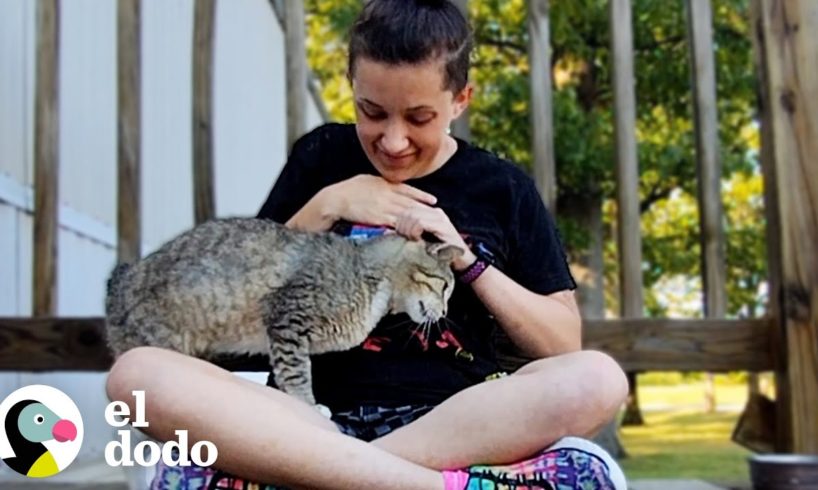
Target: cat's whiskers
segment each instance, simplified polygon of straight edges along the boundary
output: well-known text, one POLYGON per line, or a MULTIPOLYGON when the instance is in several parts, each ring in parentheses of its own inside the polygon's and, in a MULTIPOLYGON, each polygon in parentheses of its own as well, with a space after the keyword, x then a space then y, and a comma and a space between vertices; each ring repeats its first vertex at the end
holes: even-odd
POLYGON ((443 333, 443 329, 441 327, 440 322, 443 320, 445 320, 445 317, 441 317, 441 318, 435 321, 433 325, 436 327, 438 332, 441 337, 443 333))
POLYGON ((415 323, 410 317, 409 319, 401 321, 397 323, 388 325, 381 327, 381 330, 386 331, 393 330, 391 329, 399 328, 403 327, 408 324, 412 324, 417 325, 416 321, 415 323))
POLYGON ((455 326, 456 328, 456 324, 451 320, 445 317, 442 317, 441 320, 445 322, 446 322, 447 326, 451 326, 449 327, 455 326))

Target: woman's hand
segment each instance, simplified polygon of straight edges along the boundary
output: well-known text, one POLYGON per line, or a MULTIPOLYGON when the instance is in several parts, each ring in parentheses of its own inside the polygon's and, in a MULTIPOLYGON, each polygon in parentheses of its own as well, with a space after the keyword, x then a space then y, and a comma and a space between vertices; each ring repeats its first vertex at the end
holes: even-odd
POLYGON ((332 202, 335 209, 336 217, 352 222, 380 226, 387 226, 396 228, 400 217, 410 209, 417 208, 429 208, 437 202, 436 197, 409 185, 397 183, 391 183, 379 176, 365 175, 359 175, 325 188, 327 199, 332 202))
POLYGON ((402 235, 414 240, 418 240, 424 232, 429 232, 445 243, 457 246, 463 250, 464 254, 456 259, 452 264, 453 270, 463 270, 473 263, 477 258, 467 245, 448 217, 442 209, 423 205, 416 205, 408 209, 399 216, 395 228, 402 235))

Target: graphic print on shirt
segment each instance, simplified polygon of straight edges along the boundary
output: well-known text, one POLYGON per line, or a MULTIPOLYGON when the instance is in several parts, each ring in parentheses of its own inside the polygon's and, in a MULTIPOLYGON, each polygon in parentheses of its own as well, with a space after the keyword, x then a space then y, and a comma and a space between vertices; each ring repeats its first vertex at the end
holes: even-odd
MULTIPOLYGON (((362 349, 373 352, 382 352, 386 350, 414 350, 419 349, 424 352, 432 351, 437 354, 442 354, 470 362, 474 360, 473 354, 467 351, 458 339, 451 327, 452 321, 444 317, 441 321, 425 328, 412 322, 406 314, 387 315, 380 324, 367 338, 362 345, 362 349)), ((332 230, 352 240, 366 240, 386 234, 397 233, 393 229, 381 226, 372 226, 354 223, 339 223, 332 230)))

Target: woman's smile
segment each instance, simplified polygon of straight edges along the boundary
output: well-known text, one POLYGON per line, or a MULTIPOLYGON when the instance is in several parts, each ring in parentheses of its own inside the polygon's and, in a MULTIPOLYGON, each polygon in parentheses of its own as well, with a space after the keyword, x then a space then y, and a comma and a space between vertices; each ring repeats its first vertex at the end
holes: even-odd
POLYGON ((391 166, 398 167, 407 165, 411 163, 418 152, 414 150, 410 150, 396 154, 390 153, 377 146, 376 147, 379 156, 381 156, 385 163, 391 166))

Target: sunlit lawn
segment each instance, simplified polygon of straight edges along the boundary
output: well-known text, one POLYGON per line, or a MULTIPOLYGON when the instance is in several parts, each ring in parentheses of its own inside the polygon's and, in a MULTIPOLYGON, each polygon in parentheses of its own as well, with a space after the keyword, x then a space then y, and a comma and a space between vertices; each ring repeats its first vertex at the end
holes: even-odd
POLYGON ((746 386, 742 384, 726 385, 716 385, 716 396, 719 409, 714 413, 704 413, 704 389, 702 383, 688 383, 671 386, 640 386, 640 399, 646 424, 641 427, 626 427, 621 430, 622 441, 629 455, 622 463, 629 479, 648 478, 691 478, 715 481, 745 481, 749 479, 746 459, 750 452, 730 441, 730 436, 746 398, 746 386))

